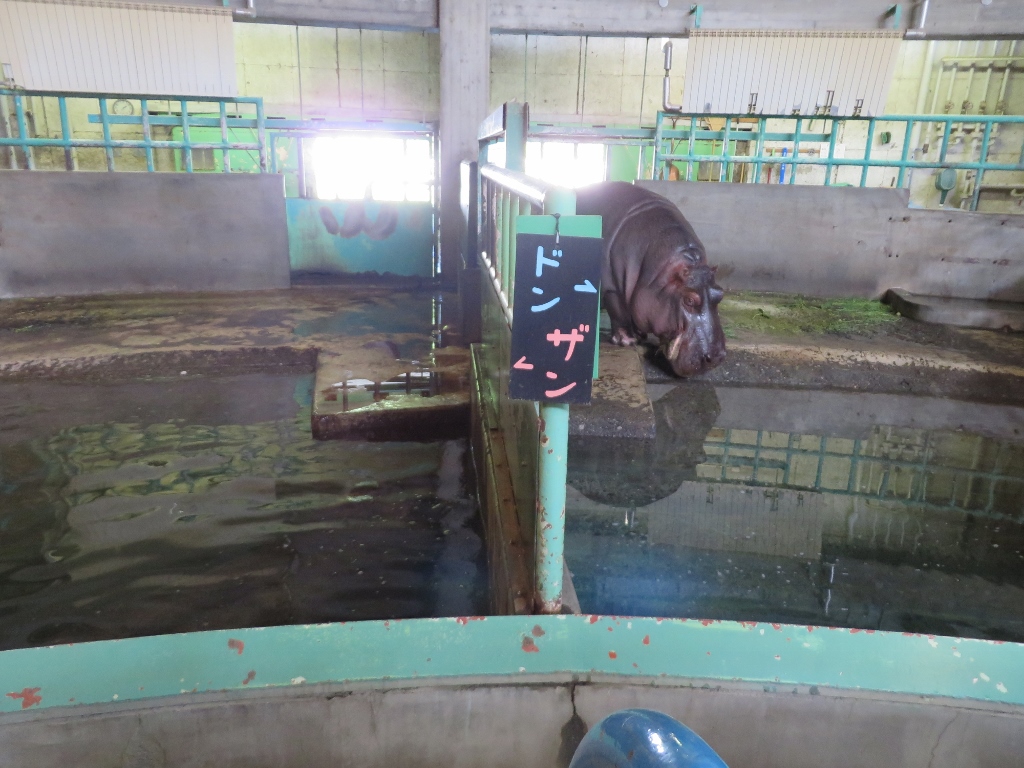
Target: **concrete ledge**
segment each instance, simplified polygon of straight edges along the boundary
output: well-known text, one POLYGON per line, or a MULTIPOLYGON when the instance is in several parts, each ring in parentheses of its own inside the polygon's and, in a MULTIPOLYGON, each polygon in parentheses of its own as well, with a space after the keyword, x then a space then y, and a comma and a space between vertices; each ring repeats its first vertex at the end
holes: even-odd
POLYGON ((651 402, 647 394, 643 369, 637 349, 602 343, 600 347, 600 378, 594 381, 592 393, 592 403, 588 406, 574 406, 570 408, 570 435, 646 439, 653 439, 655 435, 655 418, 651 402))
POLYGON ((470 355, 468 349, 459 347, 442 348, 431 354, 432 360, 412 371, 406 362, 395 359, 379 348, 356 347, 320 354, 311 417, 312 435, 317 439, 414 440, 455 439, 465 437, 470 430, 470 355), (358 379, 353 379, 353 370, 361 371, 358 379))
POLYGON ((905 317, 924 322, 974 328, 1016 331, 1024 331, 1024 304, 1012 302, 990 301, 921 295, 900 289, 891 289, 883 300, 905 317))
POLYGON ((0 180, 0 298, 56 296, 115 293, 263 290, 289 287, 289 261, 282 177, 264 174, 117 173, 3 171, 0 180))

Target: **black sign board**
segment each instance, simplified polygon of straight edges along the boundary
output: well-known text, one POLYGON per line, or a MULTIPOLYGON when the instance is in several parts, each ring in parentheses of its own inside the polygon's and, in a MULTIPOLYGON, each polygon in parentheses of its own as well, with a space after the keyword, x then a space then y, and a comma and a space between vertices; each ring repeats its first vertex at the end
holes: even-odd
POLYGON ((598 336, 599 293, 603 242, 599 237, 560 236, 518 233, 516 239, 516 261, 509 387, 509 396, 514 399, 567 403, 590 403, 596 341, 598 336))

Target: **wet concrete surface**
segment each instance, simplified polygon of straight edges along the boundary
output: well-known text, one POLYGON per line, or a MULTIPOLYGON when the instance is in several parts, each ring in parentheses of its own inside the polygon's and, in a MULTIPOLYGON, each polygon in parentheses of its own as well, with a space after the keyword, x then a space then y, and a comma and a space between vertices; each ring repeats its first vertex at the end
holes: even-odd
POLYGON ((109 382, 186 373, 222 374, 273 370, 318 371, 317 392, 310 424, 317 438, 428 439, 463 437, 468 434, 469 351, 460 347, 449 316, 458 311, 456 296, 433 289, 359 283, 251 293, 92 297, 48 300, 19 300, 0 303, 0 380, 71 379, 109 382), (397 377, 424 375, 433 383, 428 391, 382 391, 381 384, 397 377), (334 386, 348 389, 337 407, 334 386), (392 417, 395 410, 402 410, 401 419, 392 417))
MULTIPOLYGON (((970 401, 1024 405, 1024 334, 930 325, 902 317, 877 302, 859 299, 819 299, 791 295, 730 292, 720 307, 729 353, 723 364, 698 378, 715 385, 846 390, 926 396, 970 401)), ((647 380, 670 383, 675 380, 662 357, 650 346, 645 349, 644 372, 647 380)))
POLYGON ((719 387, 697 381, 648 385, 657 418, 658 441, 648 444, 590 440, 582 450, 570 451, 566 555, 583 612, 798 623, 1024 641, 1024 409, 895 395, 719 387))
POLYGON ((487 612, 486 568, 476 507, 465 471, 467 442, 317 442, 309 434, 313 375, 246 374, 215 378, 180 374, 173 379, 116 383, 31 381, 0 384, 0 649, 210 629, 368 619, 477 614, 487 612))

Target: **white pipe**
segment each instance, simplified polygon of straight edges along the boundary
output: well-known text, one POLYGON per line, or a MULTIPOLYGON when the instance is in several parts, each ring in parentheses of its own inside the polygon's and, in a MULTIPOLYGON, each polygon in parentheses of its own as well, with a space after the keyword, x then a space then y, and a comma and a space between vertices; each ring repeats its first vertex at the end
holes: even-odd
POLYGON ((906 37, 915 38, 922 38, 925 34, 924 28, 926 23, 930 0, 920 0, 915 7, 916 13, 916 18, 913 27, 907 30, 906 37))
POLYGON ((915 107, 915 114, 921 114, 924 108, 928 90, 932 76, 935 48, 936 44, 934 40, 928 42, 924 64, 922 68, 921 81, 915 107))
POLYGON ((663 47, 664 53, 663 103, 663 109, 667 112, 682 112, 682 105, 674 105, 670 103, 670 71, 672 66, 673 40, 666 40, 663 47))
POLYGON ((984 114, 988 114, 988 95, 990 90, 992 77, 994 69, 994 63, 999 43, 999 41, 992 41, 991 60, 987 68, 985 83, 982 100, 979 106, 979 113, 984 114))
MULTIPOLYGON (((934 62, 935 45, 935 41, 933 40, 928 42, 927 50, 924 63, 922 68, 921 77, 917 99, 915 105, 915 114, 921 114, 925 106, 928 90, 932 77, 932 70, 934 62)), ((911 147, 916 150, 920 145, 920 140, 922 133, 922 127, 920 123, 914 125, 914 132, 911 141, 911 147)))
MULTIPOLYGON (((1009 65, 1004 71, 1000 89, 1000 92, 996 107, 996 114, 1005 114, 1006 110, 1005 98, 1010 70, 1009 65)), ((1016 49, 1019 41, 1011 41, 1008 52, 1010 59, 1016 55, 1016 49)))

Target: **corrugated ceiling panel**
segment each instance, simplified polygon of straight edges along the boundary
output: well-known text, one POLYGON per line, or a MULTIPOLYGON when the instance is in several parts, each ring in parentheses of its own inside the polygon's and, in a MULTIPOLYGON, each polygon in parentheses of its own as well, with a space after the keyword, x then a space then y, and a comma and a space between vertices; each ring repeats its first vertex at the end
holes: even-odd
POLYGON ((16 84, 27 89, 199 96, 237 96, 231 11, 227 9, 72 0, 64 3, 47 0, 0 0, 0 60, 12 64, 16 84))
POLYGON ((690 30, 682 105, 685 112, 747 113, 752 93, 757 93, 756 112, 764 114, 791 114, 796 110, 805 115, 814 115, 826 105, 829 91, 833 91, 832 115, 852 115, 859 100, 863 100, 860 114, 865 115, 882 115, 902 36, 899 31, 856 32, 839 31, 690 30))

